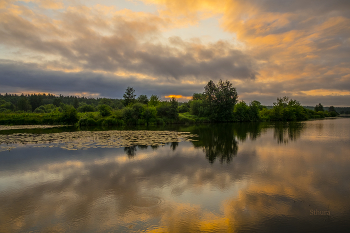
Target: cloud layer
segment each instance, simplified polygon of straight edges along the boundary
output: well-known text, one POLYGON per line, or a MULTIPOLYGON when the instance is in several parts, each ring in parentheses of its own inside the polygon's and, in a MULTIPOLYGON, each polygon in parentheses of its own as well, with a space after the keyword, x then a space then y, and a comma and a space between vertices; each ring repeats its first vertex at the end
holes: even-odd
POLYGON ((348 1, 303 1, 283 2, 271 0, 242 2, 230 1, 190 1, 144 0, 145 4, 154 4, 159 10, 154 13, 138 12, 113 6, 97 5, 90 7, 79 4, 74 5, 64 1, 25 1, 29 4, 15 1, 3 0, 0 4, 0 46, 2 46, 0 79, 2 84, 1 92, 14 92, 97 93, 101 96, 120 98, 127 86, 140 87, 139 92, 147 94, 151 93, 163 96, 176 95, 191 96, 193 92, 202 92, 204 86, 209 80, 227 79, 233 82, 241 98, 247 101, 255 99, 261 100, 265 104, 271 104, 277 97, 285 95, 301 100, 303 104, 312 105, 324 100, 331 105, 349 105, 347 100, 350 96, 350 9, 348 1), (184 40, 180 36, 164 37, 162 33, 203 23, 203 19, 220 16, 222 29, 232 34, 232 42, 218 38, 216 42, 206 43, 199 38, 184 40), (55 85, 50 85, 51 76, 55 76, 55 85))

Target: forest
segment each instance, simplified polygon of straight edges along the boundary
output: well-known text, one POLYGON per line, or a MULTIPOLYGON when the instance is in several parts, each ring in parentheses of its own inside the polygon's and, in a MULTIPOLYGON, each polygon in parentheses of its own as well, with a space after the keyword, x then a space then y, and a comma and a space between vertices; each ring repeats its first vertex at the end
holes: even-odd
MULTIPOLYGON (((128 87, 123 95, 123 99, 93 98, 47 94, 31 94, 23 95, 10 94, 0 95, 0 125, 56 124, 63 124, 85 126, 136 125, 188 124, 210 122, 247 122, 270 121, 298 121, 328 117, 335 117, 339 115, 335 107, 331 106, 326 109, 320 102, 312 109, 304 107, 296 100, 285 97, 278 98, 271 108, 264 106, 257 100, 247 103, 243 101, 238 101, 238 94, 231 82, 221 80, 217 83, 211 81, 204 87, 204 93, 194 93, 191 100, 185 103, 180 103, 174 98, 168 101, 161 100, 157 95, 152 95, 148 98, 145 94, 136 97, 133 87, 128 87)), ((342 113, 350 114, 349 108, 345 108, 342 113)))

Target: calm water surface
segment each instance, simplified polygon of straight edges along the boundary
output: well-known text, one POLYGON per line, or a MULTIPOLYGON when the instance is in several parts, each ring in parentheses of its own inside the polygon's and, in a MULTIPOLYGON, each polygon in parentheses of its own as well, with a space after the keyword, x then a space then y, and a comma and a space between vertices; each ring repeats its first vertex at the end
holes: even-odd
MULTIPOLYGON (((151 146, 143 145, 116 148, 110 147, 102 148, 98 147, 99 140, 92 146, 76 150, 70 150, 64 147, 40 147, 40 142, 23 144, 14 141, 13 148, 0 152, 0 232, 205 232, 343 232, 350 229, 350 118, 343 118, 291 123, 271 124, 228 124, 185 126, 176 126, 172 130, 186 132, 196 135, 189 141, 178 142, 180 140, 151 146)), ((17 130, 0 132, 0 136, 10 136, 15 133, 27 133, 44 134, 52 132, 59 133, 58 129, 52 130, 17 130)), ((66 134, 73 133, 71 129, 64 129, 66 134)))

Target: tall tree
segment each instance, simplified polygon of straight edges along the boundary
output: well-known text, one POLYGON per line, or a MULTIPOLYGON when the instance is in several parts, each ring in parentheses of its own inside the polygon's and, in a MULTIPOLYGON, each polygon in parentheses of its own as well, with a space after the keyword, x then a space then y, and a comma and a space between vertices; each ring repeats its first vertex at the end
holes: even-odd
POLYGON ((31 94, 29 98, 30 105, 32 106, 32 111, 33 111, 37 108, 42 105, 42 96, 40 94, 36 95, 37 94, 31 94))
POLYGON ((126 106, 134 104, 136 101, 135 96, 136 98, 135 91, 132 87, 127 87, 127 88, 124 95, 123 94, 124 101, 124 105, 126 106))
POLYGON ((320 111, 324 111, 323 106, 320 102, 319 104, 315 106, 315 110, 316 112, 320 111))
POLYGON ((157 106, 158 105, 160 101, 158 96, 154 95, 153 94, 150 98, 149 102, 149 106, 157 106))
POLYGON ((329 110, 330 116, 334 117, 339 115, 338 112, 337 113, 334 107, 335 106, 330 106, 328 112, 329 110))
POLYGON ((216 85, 211 79, 205 87, 205 93, 204 91, 205 98, 206 102, 207 101, 210 112, 211 113, 210 118, 217 121, 229 121, 233 119, 233 110, 235 105, 237 101, 238 95, 235 88, 233 86, 228 80, 224 81, 220 80, 217 85, 216 85))
POLYGON ((76 109, 78 109, 79 105, 79 101, 77 97, 75 97, 73 101, 73 107, 76 109))
POLYGON ((17 106, 18 110, 24 111, 28 111, 31 110, 31 106, 27 98, 28 97, 25 97, 22 93, 22 95, 19 99, 17 103, 17 106))
POLYGON ((53 100, 53 104, 57 107, 59 107, 62 102, 61 98, 56 98, 53 100))
POLYGON ((175 97, 172 97, 170 101, 170 110, 169 114, 170 118, 174 119, 178 119, 178 102, 175 97))
POLYGON ((144 104, 148 104, 149 100, 148 101, 147 95, 140 95, 137 99, 138 102, 144 104))

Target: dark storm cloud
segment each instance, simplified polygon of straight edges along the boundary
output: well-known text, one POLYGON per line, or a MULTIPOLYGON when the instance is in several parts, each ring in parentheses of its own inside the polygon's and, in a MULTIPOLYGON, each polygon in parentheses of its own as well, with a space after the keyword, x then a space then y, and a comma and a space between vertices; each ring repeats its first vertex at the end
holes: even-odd
MULTIPOLYGON (((131 76, 127 77, 121 77, 112 75, 89 72, 68 73, 60 71, 48 71, 35 64, 28 64, 2 60, 0 63, 0 78, 1 80, 0 93, 45 92, 60 94, 78 93, 97 94, 102 97, 121 98, 127 86, 133 87, 136 91, 136 95, 145 94, 149 96, 153 94, 164 96, 171 94, 190 96, 194 93, 200 93, 204 91, 205 84, 183 84, 179 82, 164 82, 162 83, 157 80, 140 80, 136 77, 131 76)), ((326 89, 328 88, 344 90, 350 90, 349 80, 345 79, 338 82, 330 82, 335 77, 329 77, 320 82, 315 79, 306 80, 285 82, 281 82, 262 84, 257 83, 252 80, 250 82, 238 83, 233 82, 238 92, 240 100, 250 101, 257 100, 266 105, 271 105, 275 102, 277 97, 288 96, 298 100, 305 105, 313 105, 320 102, 326 105, 340 105, 345 106, 349 105, 348 96, 316 96, 294 95, 301 91, 308 91, 314 89, 326 89), (312 86, 308 85, 312 82, 312 86)))
POLYGON ((48 92, 57 94, 62 93, 81 93, 85 92, 93 94, 98 94, 102 97, 106 97, 121 98, 127 86, 131 86, 136 90, 136 94, 145 94, 149 96, 152 94, 157 94, 162 96, 174 93, 185 96, 192 95, 193 91, 202 92, 204 85, 188 85, 184 86, 179 83, 160 83, 156 80, 147 80, 143 82, 132 76, 126 78, 113 75, 101 74, 90 72, 69 73, 58 71, 52 71, 44 70, 36 64, 26 64, 18 62, 0 61, 0 78, 1 80, 0 93, 17 93, 34 91, 37 92, 48 92))

